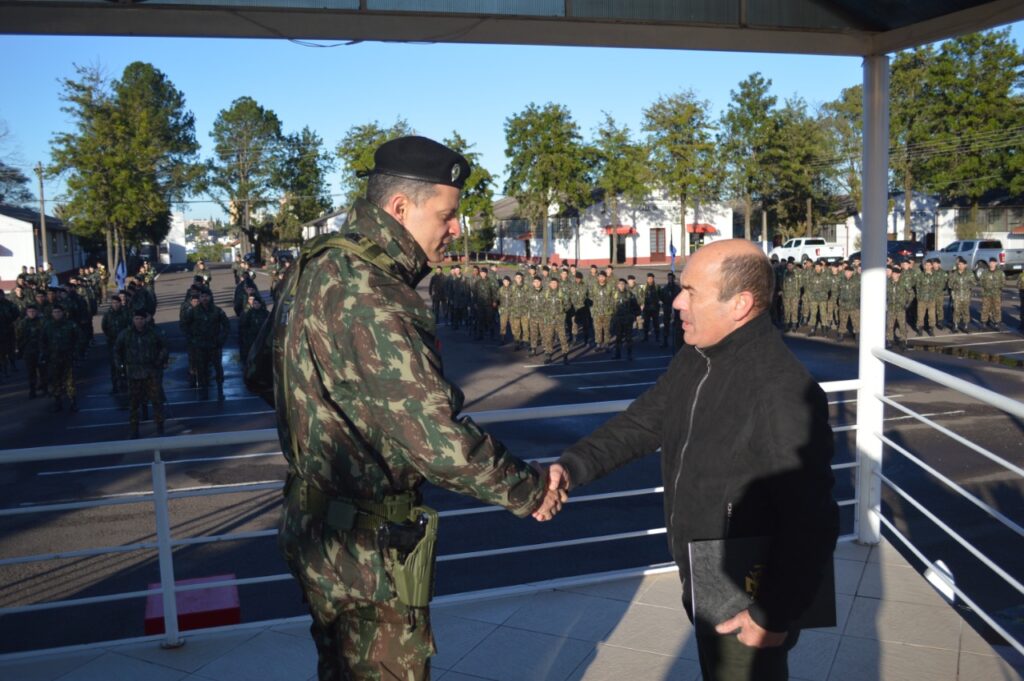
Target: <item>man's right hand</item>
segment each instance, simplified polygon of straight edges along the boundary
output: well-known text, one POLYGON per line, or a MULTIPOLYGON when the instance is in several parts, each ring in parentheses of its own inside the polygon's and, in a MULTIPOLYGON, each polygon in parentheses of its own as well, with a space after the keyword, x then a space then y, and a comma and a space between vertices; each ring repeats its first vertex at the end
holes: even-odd
POLYGON ((561 510, 562 506, 568 499, 568 492, 570 484, 568 471, 561 465, 556 463, 547 468, 547 490, 541 506, 532 514, 535 520, 542 522, 550 520, 561 510))

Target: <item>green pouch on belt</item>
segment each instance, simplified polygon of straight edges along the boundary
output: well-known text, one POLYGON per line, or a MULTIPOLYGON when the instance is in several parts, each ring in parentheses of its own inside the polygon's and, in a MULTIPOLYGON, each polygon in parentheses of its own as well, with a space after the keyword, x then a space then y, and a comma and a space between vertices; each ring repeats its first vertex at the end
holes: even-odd
POLYGON ((409 607, 427 607, 433 594, 437 536, 439 517, 435 510, 425 506, 416 506, 411 509, 408 523, 382 525, 378 539, 399 600, 409 607))

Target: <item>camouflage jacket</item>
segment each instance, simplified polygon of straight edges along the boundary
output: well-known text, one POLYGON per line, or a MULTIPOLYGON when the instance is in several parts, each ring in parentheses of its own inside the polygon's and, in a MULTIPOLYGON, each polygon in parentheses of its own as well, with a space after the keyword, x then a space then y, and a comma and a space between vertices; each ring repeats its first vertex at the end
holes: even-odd
POLYGON ((44 320, 38 316, 34 319, 24 318, 19 321, 16 327, 16 346, 19 353, 24 357, 29 357, 38 358, 41 350, 41 340, 45 324, 44 320))
POLYGON ((912 289, 908 286, 903 286, 902 279, 898 282, 889 277, 886 286, 886 295, 887 311, 890 315, 903 310, 910 304, 912 298, 912 289))
POLYGON ((916 279, 915 286, 917 301, 926 302, 932 302, 940 298, 944 286, 944 282, 932 272, 922 272, 916 279))
POLYGON ((5 335, 14 333, 14 325, 21 313, 17 305, 6 297, 0 301, 0 334, 5 335))
POLYGON ((525 283, 517 285, 514 281, 511 286, 513 291, 511 299, 511 315, 514 317, 527 317, 529 313, 528 305, 529 299, 528 297, 533 288, 525 283))
POLYGON ((445 298, 452 304, 458 306, 465 306, 469 304, 471 296, 470 288, 464 276, 449 276, 446 282, 446 287, 445 298))
POLYGON ((168 353, 165 342, 161 334, 154 328, 146 326, 141 333, 132 326, 125 329, 118 335, 114 345, 115 355, 119 365, 124 366, 127 378, 135 380, 140 380, 156 376, 168 360, 168 353))
POLYGON ((801 287, 801 277, 799 272, 795 268, 792 272, 787 270, 782 280, 782 290, 784 298, 793 299, 800 297, 801 287))
POLYGON ((239 330, 242 349, 250 347, 255 340, 263 324, 270 314, 266 307, 261 307, 257 309, 253 307, 245 311, 239 325, 239 330))
POLYGON ((1002 270, 991 271, 987 268, 979 271, 978 278, 982 291, 982 295, 987 296, 999 295, 1006 277, 1002 270))
POLYGON ((197 347, 210 348, 223 346, 227 338, 229 330, 229 320, 222 309, 211 303, 207 307, 202 304, 186 310, 181 325, 190 345, 197 347))
POLYGON ((660 308, 660 288, 656 283, 648 285, 646 282, 639 286, 639 294, 638 298, 641 302, 641 306, 644 312, 657 312, 660 308))
POLYGON ((525 303, 526 314, 531 320, 543 323, 544 319, 544 313, 542 303, 544 288, 534 288, 532 283, 528 286, 524 297, 525 303))
POLYGON ((544 287, 538 301, 541 323, 544 325, 555 325, 559 323, 564 323, 564 315, 572 306, 568 293, 560 288, 553 291, 548 287, 544 287))
POLYGON ((40 346, 40 356, 48 362, 53 363, 63 363, 71 361, 79 341, 80 332, 77 325, 65 317, 59 323, 51 318, 44 326, 40 346))
POLYGON ((672 282, 672 284, 668 283, 661 287, 661 298, 663 307, 666 311, 666 313, 671 310, 672 305, 675 299, 681 291, 681 287, 678 283, 672 282))
POLYGON ((807 301, 822 303, 828 300, 831 287, 831 282, 830 275, 823 272, 812 272, 804 278, 804 296, 807 301))
POLYGON ((432 299, 437 300, 444 300, 447 276, 443 273, 436 273, 430 278, 428 291, 432 299))
POLYGON ((590 298, 592 301, 592 314, 595 318, 599 317, 604 318, 610 318, 615 310, 613 298, 616 289, 606 282, 604 286, 596 285, 590 290, 590 298))
POLYGON ((860 275, 855 272, 852 276, 847 279, 844 274, 838 284, 837 297, 837 301, 842 308, 859 307, 860 302, 861 280, 860 275))
POLYGON ((616 288, 612 293, 611 303, 613 307, 612 317, 614 321, 622 323, 632 323, 635 318, 642 311, 633 292, 628 289, 620 291, 616 288))
POLYGON ((488 279, 481 278, 477 281, 475 289, 475 301, 476 305, 485 307, 492 306, 498 302, 498 289, 495 285, 495 281, 488 276, 488 279))
POLYGON ((970 270, 964 269, 963 273, 958 270, 952 272, 948 275, 947 286, 954 298, 959 300, 970 299, 976 282, 974 274, 970 270))
POLYGON ((578 311, 585 309, 588 291, 586 285, 583 281, 573 281, 566 285, 566 289, 569 293, 573 307, 578 311))
POLYGON ((500 311, 504 315, 509 315, 512 313, 513 301, 513 297, 516 293, 513 285, 506 286, 503 284, 498 290, 498 299, 500 311))
POLYGON ((362 235, 384 250, 371 264, 339 248, 329 248, 304 263, 293 297, 283 298, 276 316, 274 372, 279 439, 292 473, 331 496, 381 500, 385 495, 415 489, 425 480, 526 516, 538 506, 545 491, 537 473, 461 413, 464 400, 462 392, 444 378, 432 312, 414 288, 429 271, 424 253, 409 233, 382 210, 361 199, 354 204, 340 233, 362 235))
POLYGON ((111 308, 104 313, 101 324, 102 331, 107 340, 109 345, 113 347, 116 340, 121 331, 129 327, 132 319, 128 310, 122 306, 117 312, 111 308))

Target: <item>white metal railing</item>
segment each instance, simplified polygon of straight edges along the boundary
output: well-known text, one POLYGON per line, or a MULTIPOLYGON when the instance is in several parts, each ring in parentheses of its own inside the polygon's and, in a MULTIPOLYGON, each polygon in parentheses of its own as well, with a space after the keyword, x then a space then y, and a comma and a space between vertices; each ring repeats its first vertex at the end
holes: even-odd
MULTIPOLYGON (((875 461, 859 456, 861 466, 871 479, 872 491, 858 489, 858 493, 872 499, 865 511, 888 530, 930 569, 940 574, 944 572, 923 554, 882 512, 880 490, 883 485, 904 500, 1018 593, 1024 594, 1024 583, 995 562, 923 504, 882 472, 881 458, 875 461)), ((878 359, 965 395, 1017 418, 1024 419, 1024 403, 950 375, 896 353, 875 347, 870 353, 878 359)), ((872 435, 882 444, 887 446, 1020 537, 1024 537, 1023 527, 930 465, 879 430, 872 435)), ((889 397, 877 393, 872 396, 878 403, 891 406, 1002 467, 1019 478, 1024 479, 1024 469, 889 397)), ((967 594, 952 582, 948 587, 980 617, 1010 643, 1018 651, 1024 655, 1024 642, 1018 640, 967 594)))
MULTIPOLYGON (((8 464, 62 460, 152 451, 152 490, 125 497, 33 505, 0 510, 0 517, 130 504, 152 503, 155 511, 156 541, 5 558, 0 561, 0 567, 19 564, 149 550, 157 551, 160 579, 158 588, 0 608, 0 616, 138 598, 160 593, 164 608, 164 626, 163 645, 173 647, 181 644, 178 628, 176 593, 194 590, 292 580, 288 573, 259 577, 224 580, 193 585, 175 585, 173 549, 184 546, 276 536, 276 529, 174 539, 171 530, 169 500, 189 497, 280 490, 283 482, 271 481, 170 490, 167 486, 166 466, 176 463, 164 461, 160 453, 190 449, 259 443, 278 439, 275 428, 248 431, 6 450, 0 452, 0 462, 8 464)), ((468 413, 479 424, 568 417, 618 412, 629 406, 631 399, 605 402, 468 413)), ((667 531, 663 527, 637 531, 577 538, 536 544, 466 552, 439 556, 438 561, 443 562, 612 541, 663 534, 667 531)), ((662 494, 664 487, 653 487, 573 497, 569 503, 582 503, 649 494, 662 494)), ((502 511, 499 507, 487 506, 441 511, 441 517, 454 517, 502 511)), ((856 380, 822 383, 825 392, 856 391, 860 386, 856 380)), ((837 470, 857 467, 856 462, 834 465, 837 470)), ((842 506, 855 505, 857 498, 839 501, 842 506)), ((541 459, 546 464, 555 458, 541 459)))

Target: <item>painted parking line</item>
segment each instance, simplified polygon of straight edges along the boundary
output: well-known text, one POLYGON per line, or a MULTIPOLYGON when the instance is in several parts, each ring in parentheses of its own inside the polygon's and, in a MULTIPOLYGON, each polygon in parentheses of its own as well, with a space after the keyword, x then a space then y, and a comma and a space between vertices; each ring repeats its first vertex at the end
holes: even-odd
MULTIPOLYGON (((612 363, 618 363, 623 360, 609 359, 602 360, 573 361, 572 364, 577 366, 612 363)), ((634 361, 648 361, 666 359, 671 359, 673 355, 665 356, 639 357, 634 358, 634 361)), ((554 367, 555 363, 547 364, 531 364, 523 365, 524 368, 533 368, 554 367)))
MULTIPOLYGON (((191 421, 204 419, 223 418, 269 414, 275 414, 274 410, 260 410, 262 411, 221 413, 215 414, 184 417, 167 418, 164 422, 183 421, 191 421)), ((100 428, 102 427, 123 426, 127 425, 127 419, 118 421, 106 423, 81 425, 68 427, 67 430, 100 428)), ((150 420, 139 422, 142 423, 148 423, 153 422, 150 420)))
POLYGON ((656 381, 651 381, 649 382, 645 382, 622 384, 618 384, 595 386, 589 386, 576 388, 580 391, 599 390, 614 388, 633 387, 654 385, 656 381))
POLYGON ((570 378, 588 376, 598 376, 618 374, 659 371, 665 371, 665 367, 655 367, 651 368, 642 368, 606 371, 573 373, 551 374, 547 376, 550 378, 570 378))
MULTIPOLYGON (((170 388, 165 385, 164 388, 164 393, 191 392, 197 392, 201 389, 193 387, 170 388)), ((88 397, 100 398, 107 397, 111 397, 110 393, 92 393, 85 396, 88 397)), ((227 386, 226 385, 225 390, 241 389, 242 385, 237 385, 227 386)), ((211 385, 211 389, 215 389, 215 385, 211 385)), ((176 383, 176 385, 181 385, 180 383, 176 383)))
MULTIPOLYGON (((75 474, 114 470, 119 470, 137 468, 147 468, 151 466, 152 462, 136 463, 104 466, 52 471, 37 472, 37 476, 41 477, 71 474, 75 474)), ((167 465, 239 459, 245 459, 276 456, 281 456, 281 451, 271 452, 222 456, 203 457, 167 460, 162 461, 167 465)))
MULTIPOLYGON (((220 404, 224 403, 263 399, 258 396, 247 396, 245 397, 238 397, 226 398, 222 401, 214 399, 166 402, 164 406, 174 406, 196 404, 220 404)), ((111 411, 124 410, 128 407, 115 406, 111 407, 100 407, 80 409, 79 412, 88 412, 111 411)))
POLYGON ((1024 339, 1009 339, 1011 340, 993 341, 982 341, 969 343, 955 344, 944 344, 936 343, 922 344, 928 347, 958 348, 961 347, 969 347, 983 345, 997 345, 1009 343, 1024 343, 1024 339))

